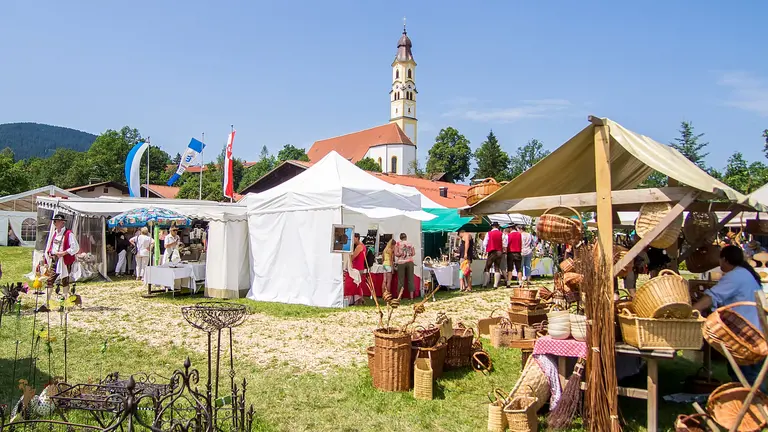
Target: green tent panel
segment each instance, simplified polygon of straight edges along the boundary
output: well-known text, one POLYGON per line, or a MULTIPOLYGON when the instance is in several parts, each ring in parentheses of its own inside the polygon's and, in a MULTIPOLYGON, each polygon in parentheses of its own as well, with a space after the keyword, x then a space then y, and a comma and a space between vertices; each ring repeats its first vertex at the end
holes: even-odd
POLYGON ((426 208, 424 211, 437 216, 434 220, 422 222, 422 231, 425 233, 450 232, 455 232, 462 228, 469 232, 486 232, 491 230, 490 223, 487 218, 482 218, 481 223, 471 223, 474 217, 461 217, 457 209, 443 208, 426 208))

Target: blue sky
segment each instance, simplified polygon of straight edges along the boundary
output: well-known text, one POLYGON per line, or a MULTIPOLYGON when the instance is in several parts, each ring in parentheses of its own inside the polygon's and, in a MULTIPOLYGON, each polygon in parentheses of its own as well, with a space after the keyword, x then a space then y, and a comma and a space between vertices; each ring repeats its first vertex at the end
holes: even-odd
POLYGON ((207 1, 155 1, 109 2, 100 0, 58 1, 3 0, 0 11, 0 122, 31 121, 66 126, 95 133, 125 125, 135 127, 171 154, 182 151, 190 137, 205 133, 208 145, 224 146, 230 123, 236 126, 235 156, 255 160, 263 144, 274 152, 287 143, 307 148, 315 141, 388 122, 391 66, 405 15, 418 69, 419 154, 423 162, 439 128, 453 125, 478 147, 491 128, 509 153, 533 137, 552 150, 586 126, 589 113, 609 118, 665 144, 675 137, 681 120, 690 120, 710 143, 708 163, 720 169, 733 151, 742 151, 749 160, 763 160, 761 131, 768 127, 768 62, 765 26, 768 2, 676 1, 615 2, 531 1, 442 2, 324 1, 305 2, 207 1))

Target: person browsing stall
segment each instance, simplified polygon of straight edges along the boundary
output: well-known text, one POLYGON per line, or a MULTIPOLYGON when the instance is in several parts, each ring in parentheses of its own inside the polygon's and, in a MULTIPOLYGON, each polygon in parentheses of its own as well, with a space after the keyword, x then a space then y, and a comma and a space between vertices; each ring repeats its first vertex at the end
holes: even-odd
POLYGON ((517 272, 517 276, 518 284, 521 284, 523 279, 522 260, 522 238, 521 233, 517 227, 513 227, 508 236, 507 267, 507 284, 511 285, 513 269, 517 272))
MULTIPOLYGON (((716 285, 705 292, 701 299, 695 303, 693 307, 700 312, 729 305, 738 302, 755 302, 755 293, 762 291, 760 277, 746 260, 742 251, 739 247, 730 245, 723 248, 720 253, 720 266, 724 275, 716 285)), ((741 315, 751 323, 757 330, 762 330, 756 306, 737 306, 732 309, 741 315)), ((758 376, 761 364, 740 366, 741 371, 746 379, 752 384, 758 376)), ((733 380, 737 380, 735 373, 729 367, 729 374, 733 380)), ((766 385, 762 382, 761 390, 766 393, 766 385)))
POLYGON ((163 264, 167 263, 176 262, 180 261, 180 255, 178 251, 181 244, 180 240, 180 236, 178 234, 178 227, 173 226, 165 237, 163 241, 164 245, 164 249, 162 261, 163 264))
POLYGON ((72 231, 66 228, 66 221, 64 215, 58 214, 52 218, 54 227, 49 236, 46 248, 46 258, 47 264, 54 274, 47 281, 47 291, 48 299, 50 300, 51 289, 56 281, 59 280, 64 290, 65 297, 69 297, 69 283, 70 279, 69 275, 76 260, 76 254, 81 250, 78 242, 72 231))
POLYGON ((471 234, 462 229, 459 232, 459 237, 460 241, 459 246, 460 276, 460 290, 463 292, 472 292, 472 286, 471 265, 474 258, 475 249, 474 238, 471 234))
POLYGON ((498 288, 501 276, 501 261, 503 254, 503 242, 502 233, 498 222, 492 222, 492 229, 485 237, 483 244, 487 254, 486 264, 484 270, 484 287, 487 288, 490 281, 490 270, 493 265, 495 270, 494 277, 494 288, 498 288))
POLYGON ((395 244, 394 239, 390 239, 386 244, 382 254, 383 258, 384 276, 384 285, 381 292, 391 291, 391 282, 393 270, 393 264, 394 250, 395 244))
POLYGON ((398 290, 402 290, 407 280, 408 291, 412 296, 415 291, 414 270, 414 264, 413 259, 415 255, 415 249, 407 239, 407 236, 404 232, 399 235, 400 240, 395 247, 395 257, 397 265, 398 285, 398 290))

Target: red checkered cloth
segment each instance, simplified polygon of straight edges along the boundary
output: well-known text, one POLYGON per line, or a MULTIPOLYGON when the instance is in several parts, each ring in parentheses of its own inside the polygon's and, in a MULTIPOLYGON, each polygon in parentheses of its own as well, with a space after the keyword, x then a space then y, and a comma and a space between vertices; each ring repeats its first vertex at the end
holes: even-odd
POLYGON ((587 346, 585 342, 576 341, 575 339, 571 339, 561 340, 553 339, 549 336, 545 336, 536 340, 536 342, 534 346, 533 355, 551 355, 563 357, 569 357, 586 358, 587 354, 587 346))

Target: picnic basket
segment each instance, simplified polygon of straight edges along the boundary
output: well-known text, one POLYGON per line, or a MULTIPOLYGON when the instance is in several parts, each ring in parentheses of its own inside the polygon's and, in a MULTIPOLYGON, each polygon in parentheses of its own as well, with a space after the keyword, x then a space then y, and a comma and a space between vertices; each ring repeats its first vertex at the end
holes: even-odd
POLYGON ((561 208, 565 208, 573 212, 577 216, 577 220, 570 217, 553 214, 549 212, 557 207, 548 208, 538 219, 536 228, 538 237, 542 240, 558 243, 573 244, 577 244, 582 239, 583 233, 583 227, 580 213, 571 207, 565 207, 561 206, 561 208))
POLYGON ((471 206, 498 190, 502 186, 493 178, 487 178, 482 180, 468 189, 466 201, 467 205, 471 206))
POLYGON ((433 400, 433 384, 434 376, 430 358, 425 358, 417 357, 414 363, 414 398, 424 400, 433 400))
POLYGON ((385 391, 406 391, 410 390, 411 366, 411 335, 396 328, 381 328, 374 331, 375 348, 374 353, 374 371, 378 376, 374 378, 374 383, 378 389, 385 391))
POLYGON ((433 347, 414 347, 412 353, 414 360, 417 358, 428 358, 431 362, 431 366, 434 378, 436 379, 442 377, 447 351, 447 343, 444 338, 441 337, 440 341, 433 347))
POLYGON ((688 318, 693 310, 690 299, 690 295, 687 281, 681 276, 670 270, 666 269, 661 271, 657 277, 651 279, 637 290, 633 303, 636 314, 641 318, 688 318))
POLYGON ((490 335, 490 341, 492 346, 496 348, 504 347, 508 347, 512 341, 522 339, 519 329, 508 320, 505 318, 495 325, 493 325, 490 335))
POLYGON ((683 234, 688 243, 695 246, 705 240, 712 233, 718 222, 716 214, 712 212, 689 212, 684 221, 682 229, 683 234))
POLYGON ((488 424, 487 428, 489 432, 505 432, 507 429, 507 419, 503 411, 506 404, 506 396, 501 389, 496 388, 494 392, 487 394, 491 403, 488 406, 488 424))
MULTIPOLYGON (((738 418, 739 411, 743 408, 743 403, 751 389, 744 387, 737 383, 727 383, 717 388, 709 397, 707 403, 707 410, 712 416, 717 423, 726 428, 731 429, 738 418)), ((768 397, 758 390, 754 398, 737 430, 742 431, 759 431, 766 426, 766 421, 761 415, 758 409, 758 404, 764 404, 768 403, 768 397)))
POLYGON ((453 335, 448 341, 447 351, 445 365, 450 368, 460 368, 469 366, 471 361, 472 349, 472 345, 474 337, 474 330, 459 323, 457 328, 453 329, 453 335))
POLYGON ((704 419, 710 416, 703 414, 694 414, 692 415, 679 415, 675 422, 675 432, 706 432, 708 428, 704 419))
POLYGON ((504 413, 506 417, 508 426, 510 432, 534 432, 538 430, 538 419, 534 408, 538 399, 534 396, 517 396, 510 399, 504 409, 504 413))
POLYGON ((697 248, 690 256, 686 258, 685 262, 688 270, 693 273, 703 273, 713 269, 714 268, 719 267, 720 247, 716 245, 711 244, 697 248))
POLYGON ((768 343, 761 332, 739 313, 731 309, 738 306, 748 306, 757 307, 755 302, 737 302, 718 308, 709 315, 703 325, 702 332, 704 339, 719 352, 723 353, 722 343, 733 357, 738 365, 749 365, 757 363, 764 359, 768 354, 768 343))
MULTIPOLYGON (((646 203, 641 206, 638 217, 635 223, 635 230, 638 236, 643 238, 660 223, 663 218, 672 210, 673 206, 668 203, 646 203)), ((655 238, 651 241, 650 246, 656 248, 665 249, 677 243, 681 231, 683 220, 682 214, 681 214, 671 223, 655 238)))
POLYGON ((489 317, 479 319, 477 324, 478 332, 478 336, 490 336, 490 326, 497 324, 502 320, 502 316, 494 317, 493 315, 499 308, 491 310, 489 317))
POLYGON ((639 349, 658 350, 681 350, 685 349, 694 350, 700 349, 703 344, 702 325, 705 321, 696 310, 688 319, 677 319, 643 318, 635 315, 625 309, 618 317, 622 337, 624 342, 639 349))

